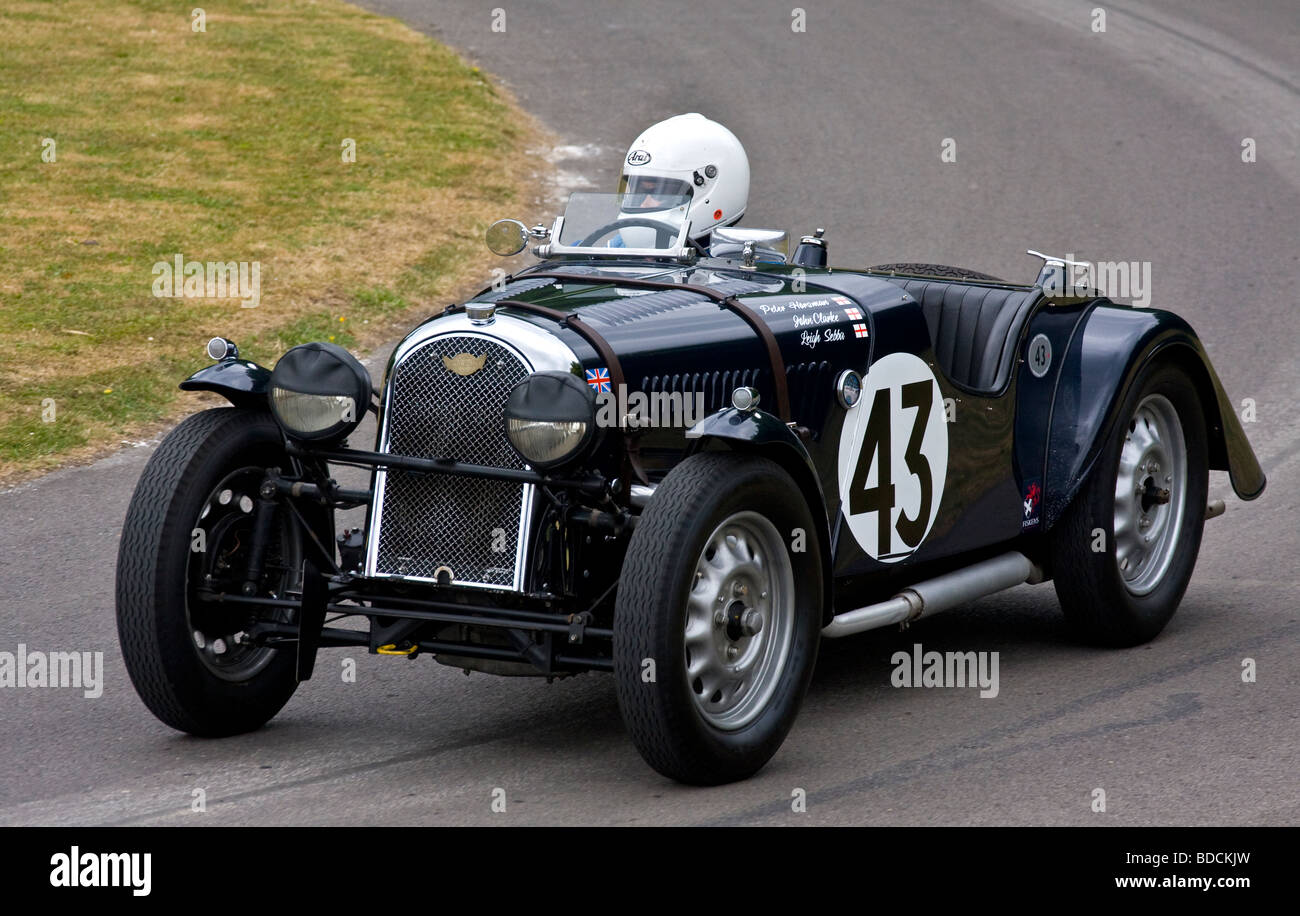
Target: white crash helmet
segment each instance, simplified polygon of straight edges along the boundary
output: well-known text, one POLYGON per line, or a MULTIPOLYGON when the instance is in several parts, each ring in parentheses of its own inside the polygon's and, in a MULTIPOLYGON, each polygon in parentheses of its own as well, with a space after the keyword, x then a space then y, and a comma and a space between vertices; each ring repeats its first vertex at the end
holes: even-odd
MULTIPOLYGON (((707 235, 717 226, 734 224, 744 213, 747 205, 750 177, 748 158, 741 143, 730 130, 698 113, 688 113, 669 118, 646 129, 630 146, 626 155, 619 191, 625 195, 622 216, 654 218, 655 211, 664 211, 663 199, 689 197, 688 216, 691 222, 691 237, 698 239, 707 235)), ((643 234, 646 230, 623 230, 623 236, 643 234)), ((640 244, 641 239, 627 238, 628 244, 640 244)))

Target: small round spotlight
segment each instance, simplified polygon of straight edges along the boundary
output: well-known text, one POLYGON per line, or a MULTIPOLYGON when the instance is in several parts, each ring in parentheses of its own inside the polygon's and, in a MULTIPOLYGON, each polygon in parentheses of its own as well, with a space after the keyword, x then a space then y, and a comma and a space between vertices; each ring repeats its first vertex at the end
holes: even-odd
POLYGON ((738 410, 745 411, 757 408, 760 401, 760 394, 755 388, 742 386, 737 388, 732 392, 731 401, 733 407, 738 410))
POLYGON ((228 358, 238 358, 238 349, 234 342, 222 337, 213 337, 208 342, 206 346, 207 355, 213 360, 218 361, 228 358))

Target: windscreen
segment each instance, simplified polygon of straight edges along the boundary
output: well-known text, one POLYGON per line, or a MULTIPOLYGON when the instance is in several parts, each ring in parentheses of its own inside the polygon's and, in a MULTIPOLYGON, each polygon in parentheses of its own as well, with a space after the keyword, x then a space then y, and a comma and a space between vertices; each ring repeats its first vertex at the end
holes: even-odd
POLYGON ((564 221, 559 240, 560 245, 600 248, 672 249, 687 217, 690 195, 650 195, 649 191, 634 193, 620 193, 576 192, 571 195, 564 214, 564 221))

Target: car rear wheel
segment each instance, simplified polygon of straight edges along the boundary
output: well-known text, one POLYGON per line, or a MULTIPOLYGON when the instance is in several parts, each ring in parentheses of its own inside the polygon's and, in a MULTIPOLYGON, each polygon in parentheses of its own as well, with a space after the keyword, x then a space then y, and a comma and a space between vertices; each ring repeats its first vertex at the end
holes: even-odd
POLYGON ((1141 372, 1131 389, 1095 469, 1053 531, 1051 542, 1055 587, 1070 628, 1088 642, 1119 646, 1135 645, 1155 638, 1174 614, 1192 575, 1201 539, 1208 489, 1208 463, 1205 422, 1194 382, 1181 368, 1171 364, 1154 364, 1141 372))
POLYGON ((634 532, 622 572, 615 611, 614 648, 618 701, 633 741, 646 761, 663 775, 690 784, 717 784, 742 779, 759 770, 779 748, 792 724, 814 669, 821 624, 822 586, 821 560, 814 522, 801 492, 783 468, 764 458, 721 452, 696 455, 675 468, 659 487, 634 532))
MULTIPOLYGON (((128 673, 144 704, 166 725, 192 734, 213 737, 241 733, 260 727, 283 707, 297 687, 295 652, 256 645, 246 639, 248 627, 258 619, 291 624, 295 609, 262 610, 254 606, 217 601, 208 596, 219 593, 289 599, 301 593, 304 538, 283 509, 276 512, 261 574, 254 583, 245 581, 259 486, 268 467, 289 467, 278 427, 266 412, 241 408, 217 408, 190 416, 165 438, 147 464, 128 509, 119 550, 116 589, 119 639, 128 673)), ((324 524, 316 512, 313 523, 324 524)))

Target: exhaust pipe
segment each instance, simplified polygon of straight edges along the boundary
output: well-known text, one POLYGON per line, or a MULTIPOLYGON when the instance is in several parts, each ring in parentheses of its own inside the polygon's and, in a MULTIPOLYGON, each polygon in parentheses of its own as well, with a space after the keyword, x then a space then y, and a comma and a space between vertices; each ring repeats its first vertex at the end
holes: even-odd
POLYGON ((1042 574, 1023 553, 1013 551, 953 572, 913 585, 888 600, 836 615, 821 633, 825 638, 837 638, 897 623, 911 622, 924 614, 933 614, 1030 581, 1042 581, 1042 574))

